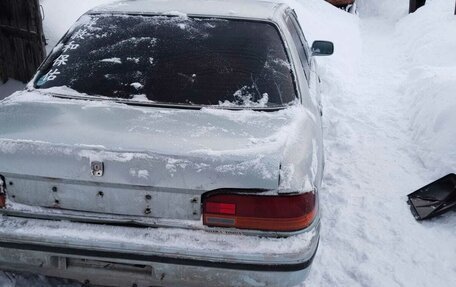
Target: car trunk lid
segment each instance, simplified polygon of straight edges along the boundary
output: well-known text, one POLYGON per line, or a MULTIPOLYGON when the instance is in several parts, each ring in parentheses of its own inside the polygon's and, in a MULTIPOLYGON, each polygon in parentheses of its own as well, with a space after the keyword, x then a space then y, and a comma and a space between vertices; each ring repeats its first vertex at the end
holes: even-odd
POLYGON ((210 109, 192 110, 163 109, 143 107, 135 107, 109 102, 95 102, 60 100, 49 97, 37 97, 32 92, 1 103, 0 121, 5 124, 0 127, 0 174, 4 177, 9 201, 33 206, 102 213, 180 219, 200 219, 200 197, 205 192, 224 188, 276 190, 279 182, 279 167, 286 134, 294 112, 284 111, 271 113, 247 111, 231 111, 210 109), (93 172, 93 164, 104 164, 103 176, 96 176, 93 172))

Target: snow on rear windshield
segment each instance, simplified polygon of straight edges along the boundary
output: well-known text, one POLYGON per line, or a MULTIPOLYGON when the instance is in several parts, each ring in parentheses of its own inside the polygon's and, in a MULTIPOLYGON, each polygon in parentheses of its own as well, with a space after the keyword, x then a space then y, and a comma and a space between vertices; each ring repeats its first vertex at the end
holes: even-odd
POLYGON ((156 16, 121 16, 93 15, 90 20, 85 19, 72 33, 66 37, 60 51, 49 58, 35 84, 36 88, 47 88, 65 86, 89 95, 164 103, 180 104, 265 107, 282 105, 292 102, 296 97, 291 69, 282 40, 276 28, 268 23, 248 21, 156 16))

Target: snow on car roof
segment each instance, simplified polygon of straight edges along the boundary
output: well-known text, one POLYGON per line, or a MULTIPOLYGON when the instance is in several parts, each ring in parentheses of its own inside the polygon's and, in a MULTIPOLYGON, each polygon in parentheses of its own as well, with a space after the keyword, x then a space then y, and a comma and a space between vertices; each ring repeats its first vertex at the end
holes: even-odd
POLYGON ((233 18, 269 19, 273 19, 275 14, 279 7, 287 7, 282 3, 271 1, 252 0, 248 1, 242 0, 156 0, 123 0, 114 3, 97 7, 91 10, 90 13, 95 13, 106 12, 134 14, 140 13, 149 14, 172 15, 215 16, 233 18))

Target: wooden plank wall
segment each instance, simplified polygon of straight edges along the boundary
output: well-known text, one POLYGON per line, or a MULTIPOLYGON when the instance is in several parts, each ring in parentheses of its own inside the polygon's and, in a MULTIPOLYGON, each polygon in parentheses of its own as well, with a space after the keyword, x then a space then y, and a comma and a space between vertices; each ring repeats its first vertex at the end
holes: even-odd
POLYGON ((0 80, 6 81, 9 77, 24 82, 29 81, 44 58, 45 56, 45 42, 44 38, 39 0, 0 0, 0 80))
POLYGON ((426 0, 410 0, 409 13, 414 13, 416 10, 425 5, 426 0))
MULTIPOLYGON (((419 8, 425 5, 426 1, 427 0, 410 0, 409 13, 413 13, 419 8)), ((456 4, 455 2, 455 8, 454 13, 456 16, 456 4)))

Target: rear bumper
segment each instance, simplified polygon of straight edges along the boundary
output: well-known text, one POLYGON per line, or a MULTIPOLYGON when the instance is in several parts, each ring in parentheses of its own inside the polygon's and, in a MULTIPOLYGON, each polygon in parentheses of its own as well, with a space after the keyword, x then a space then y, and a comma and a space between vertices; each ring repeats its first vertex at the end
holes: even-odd
POLYGON ((27 271, 35 273, 84 281, 88 280, 93 284, 116 286, 185 286, 294 286, 305 280, 317 249, 319 238, 319 223, 315 222, 306 232, 286 238, 268 238, 231 234, 210 233, 206 231, 197 231, 167 228, 141 228, 123 227, 29 219, 0 216, 0 269, 27 271))

